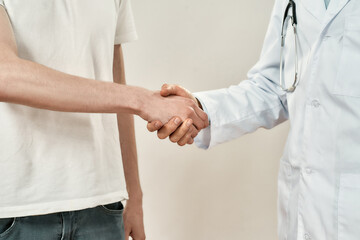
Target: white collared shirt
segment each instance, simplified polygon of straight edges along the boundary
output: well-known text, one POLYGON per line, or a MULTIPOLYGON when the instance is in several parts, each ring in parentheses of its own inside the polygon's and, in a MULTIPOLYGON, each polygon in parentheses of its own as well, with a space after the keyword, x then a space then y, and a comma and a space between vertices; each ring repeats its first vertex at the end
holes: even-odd
MULTIPOLYGON (((211 122, 210 127, 201 132, 196 139, 197 146, 208 148, 252 132, 261 127, 271 128, 287 120, 292 123, 284 154, 281 160, 278 185, 279 191, 279 240, 311 239, 322 240, 360 240, 360 73, 360 0, 332 0, 327 11, 322 0, 295 0, 297 8, 299 47, 299 72, 300 82, 294 93, 288 94, 278 88, 280 59, 280 39, 283 16, 288 0, 277 0, 273 12, 260 59, 248 74, 248 79, 239 84, 223 89, 194 94, 207 109, 211 122)), ((289 24, 285 53, 285 80, 288 86, 294 81, 294 62, 295 56, 294 35, 289 24)))

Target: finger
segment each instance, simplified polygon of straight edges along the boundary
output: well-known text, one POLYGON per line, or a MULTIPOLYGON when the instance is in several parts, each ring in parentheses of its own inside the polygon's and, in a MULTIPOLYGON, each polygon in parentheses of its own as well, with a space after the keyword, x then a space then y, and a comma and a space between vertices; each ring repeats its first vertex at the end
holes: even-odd
POLYGON ((196 129, 194 125, 192 125, 191 128, 192 133, 191 137, 194 138, 198 135, 199 131, 196 129))
POLYGON ((180 146, 184 146, 188 143, 191 138, 192 140, 191 136, 192 132, 188 132, 185 136, 178 141, 178 145, 180 146))
POLYGON ((176 129, 180 126, 181 122, 181 119, 179 117, 175 117, 172 119, 166 124, 158 131, 158 136, 160 139, 164 139, 171 135, 172 133, 176 131, 176 129))
POLYGON ((145 240, 146 238, 145 233, 143 234, 137 234, 135 237, 135 234, 131 234, 132 239, 135 240, 145 240))
POLYGON ((153 132, 158 130, 161 129, 162 125, 163 126, 162 122, 158 121, 152 121, 154 122, 149 122, 147 125, 147 127, 148 131, 153 132))
POLYGON ((183 124, 172 134, 171 133, 170 140, 171 142, 175 143, 177 142, 191 130, 191 127, 193 127, 193 123, 192 119, 186 119, 183 124))
POLYGON ((192 145, 194 143, 194 139, 192 138, 191 137, 187 143, 188 145, 192 145))
POLYGON ((129 224, 126 224, 124 227, 125 235, 125 239, 128 240, 129 240, 129 238, 131 234, 131 226, 130 228, 129 224))

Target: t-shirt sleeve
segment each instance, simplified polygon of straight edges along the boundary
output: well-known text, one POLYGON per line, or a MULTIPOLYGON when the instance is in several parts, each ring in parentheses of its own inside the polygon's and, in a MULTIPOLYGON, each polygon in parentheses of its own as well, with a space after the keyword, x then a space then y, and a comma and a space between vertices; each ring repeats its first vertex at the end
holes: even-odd
POLYGON ((115 40, 115 45, 133 41, 137 39, 137 34, 134 19, 130 0, 121 0, 118 15, 116 31, 115 40))
POLYGON ((0 0, 0 5, 4 6, 3 0, 0 0))

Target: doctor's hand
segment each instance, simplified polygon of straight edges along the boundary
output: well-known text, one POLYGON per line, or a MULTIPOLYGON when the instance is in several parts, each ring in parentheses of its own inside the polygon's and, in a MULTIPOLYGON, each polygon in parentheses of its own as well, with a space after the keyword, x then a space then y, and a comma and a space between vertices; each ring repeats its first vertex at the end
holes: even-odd
MULTIPOLYGON (((191 119, 187 119, 182 123, 178 117, 174 117, 171 121, 164 125, 158 121, 149 122, 147 127, 150 132, 158 131, 158 138, 163 139, 169 137, 171 142, 177 143, 181 146, 188 144, 192 144, 194 141, 194 139, 198 134, 201 129, 195 127, 192 123, 191 119)), ((200 103, 189 91, 182 87, 177 85, 173 85, 163 84, 160 94, 164 97, 175 95, 184 97, 190 99, 200 108, 202 108, 200 103)), ((207 118, 206 120, 207 122, 206 128, 209 123, 207 118)))

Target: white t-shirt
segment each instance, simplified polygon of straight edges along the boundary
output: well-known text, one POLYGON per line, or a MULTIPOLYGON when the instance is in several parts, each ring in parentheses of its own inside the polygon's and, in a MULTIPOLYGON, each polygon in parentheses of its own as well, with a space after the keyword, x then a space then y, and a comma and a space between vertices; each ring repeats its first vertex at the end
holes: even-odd
MULTIPOLYGON (((44 110, 0 102, 0 218, 35 215, 83 209, 126 199, 127 195, 124 177, 116 118, 116 114, 101 114, 67 113, 44 110)), ((132 12, 129 0, 88 0, 84 1, 64 0, 0 0, 0 4, 5 7, 14 30, 20 57, 36 62, 69 74, 109 82, 113 81, 113 74, 112 70, 114 45, 137 39, 132 12)))

